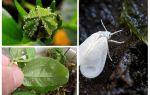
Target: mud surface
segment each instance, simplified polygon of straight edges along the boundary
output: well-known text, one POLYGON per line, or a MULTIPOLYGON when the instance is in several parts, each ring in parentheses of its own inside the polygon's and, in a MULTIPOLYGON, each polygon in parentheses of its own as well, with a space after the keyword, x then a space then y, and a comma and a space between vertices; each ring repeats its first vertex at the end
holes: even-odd
MULTIPOLYGON (((124 42, 126 43, 122 44, 109 43, 109 47, 111 58, 112 56, 113 61, 112 61, 107 57, 106 63, 103 72, 97 77, 93 79, 88 79, 81 75, 81 72, 79 77, 80 81, 80 88, 79 86, 80 95, 147 95, 148 93, 148 56, 147 51, 148 53, 148 48, 146 44, 133 34, 128 30, 131 30, 125 26, 127 25, 121 25, 120 22, 120 17, 122 9, 123 0, 80 0, 79 23, 80 27, 79 30, 80 36, 79 41, 80 39, 80 44, 88 37, 92 34, 98 31, 103 31, 104 29, 101 24, 100 20, 102 19, 108 31, 114 32, 114 31, 122 29, 124 31, 113 36, 111 39, 119 41, 126 41, 124 42)), ((144 14, 143 15, 144 20, 147 19, 147 0, 139 1, 141 0, 134 0, 133 4, 137 7, 137 12, 142 10, 142 12, 140 12, 140 15, 144 14)))

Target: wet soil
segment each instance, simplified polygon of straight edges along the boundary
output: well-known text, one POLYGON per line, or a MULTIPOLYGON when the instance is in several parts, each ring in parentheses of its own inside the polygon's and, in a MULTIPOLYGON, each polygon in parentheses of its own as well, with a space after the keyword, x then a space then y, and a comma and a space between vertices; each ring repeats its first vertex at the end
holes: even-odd
MULTIPOLYGON (((85 78, 80 72, 79 79, 80 80, 79 93, 81 95, 147 95, 148 93, 148 56, 147 51, 148 53, 148 49, 147 45, 140 40, 134 35, 130 33, 129 29, 124 25, 120 25, 120 17, 122 9, 123 0, 80 0, 79 22, 80 28, 79 26, 80 39, 79 37, 80 43, 80 44, 88 37, 92 34, 98 31, 103 31, 104 29, 101 24, 101 19, 102 19, 108 31, 114 32, 114 31, 122 29, 124 31, 113 36, 111 39, 119 41, 125 41, 125 43, 123 44, 108 43, 109 45, 110 54, 113 60, 112 62, 107 56, 107 58, 106 63, 103 72, 97 77, 93 79, 89 79, 85 78)), ((139 1, 141 0, 135 0, 134 3, 142 10, 145 17, 146 19, 147 17, 147 8, 146 4, 147 0, 139 1), (141 9, 142 4, 145 4, 144 8, 141 9)))

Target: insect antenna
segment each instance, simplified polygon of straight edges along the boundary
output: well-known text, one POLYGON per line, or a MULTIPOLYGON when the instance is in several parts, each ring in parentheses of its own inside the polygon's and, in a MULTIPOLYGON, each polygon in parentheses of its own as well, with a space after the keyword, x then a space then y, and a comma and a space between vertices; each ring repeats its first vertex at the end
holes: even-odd
POLYGON ((104 24, 103 23, 102 18, 101 21, 102 25, 104 28, 106 32, 107 30, 104 24))
POLYGON ((120 30, 116 31, 110 34, 111 36, 122 31, 123 30, 120 30))

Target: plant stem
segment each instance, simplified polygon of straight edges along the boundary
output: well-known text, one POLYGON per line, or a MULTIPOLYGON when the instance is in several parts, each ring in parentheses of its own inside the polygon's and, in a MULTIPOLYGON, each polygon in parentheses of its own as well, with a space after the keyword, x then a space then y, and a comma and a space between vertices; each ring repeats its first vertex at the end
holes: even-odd
POLYGON ((24 7, 30 10, 35 8, 35 6, 25 1, 23 1, 22 4, 24 7))

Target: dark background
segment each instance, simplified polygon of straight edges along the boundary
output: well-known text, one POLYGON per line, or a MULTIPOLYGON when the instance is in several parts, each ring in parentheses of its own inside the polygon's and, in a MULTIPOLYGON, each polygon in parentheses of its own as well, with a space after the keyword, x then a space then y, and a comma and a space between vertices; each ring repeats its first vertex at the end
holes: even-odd
MULTIPOLYGON (((148 93, 148 56, 147 51, 148 53, 148 47, 146 44, 133 34, 131 33, 129 28, 124 24, 125 25, 120 24, 120 17, 122 10, 122 5, 124 1, 125 0, 79 0, 79 31, 80 37, 79 35, 80 44, 88 37, 92 34, 98 31, 103 31, 104 29, 101 24, 100 20, 102 19, 108 31, 113 32, 121 29, 124 30, 111 38, 111 39, 119 41, 125 41, 125 43, 123 44, 108 43, 109 45, 110 54, 113 60, 112 62, 108 57, 107 58, 103 72, 97 77, 93 79, 89 79, 85 78, 80 72, 79 80, 80 78, 79 94, 82 95, 147 95, 148 93)), ((139 16, 140 15, 142 15, 140 19, 147 25, 148 21, 147 20, 147 0, 131 0, 133 5, 137 8, 136 12, 140 12, 139 16)))

